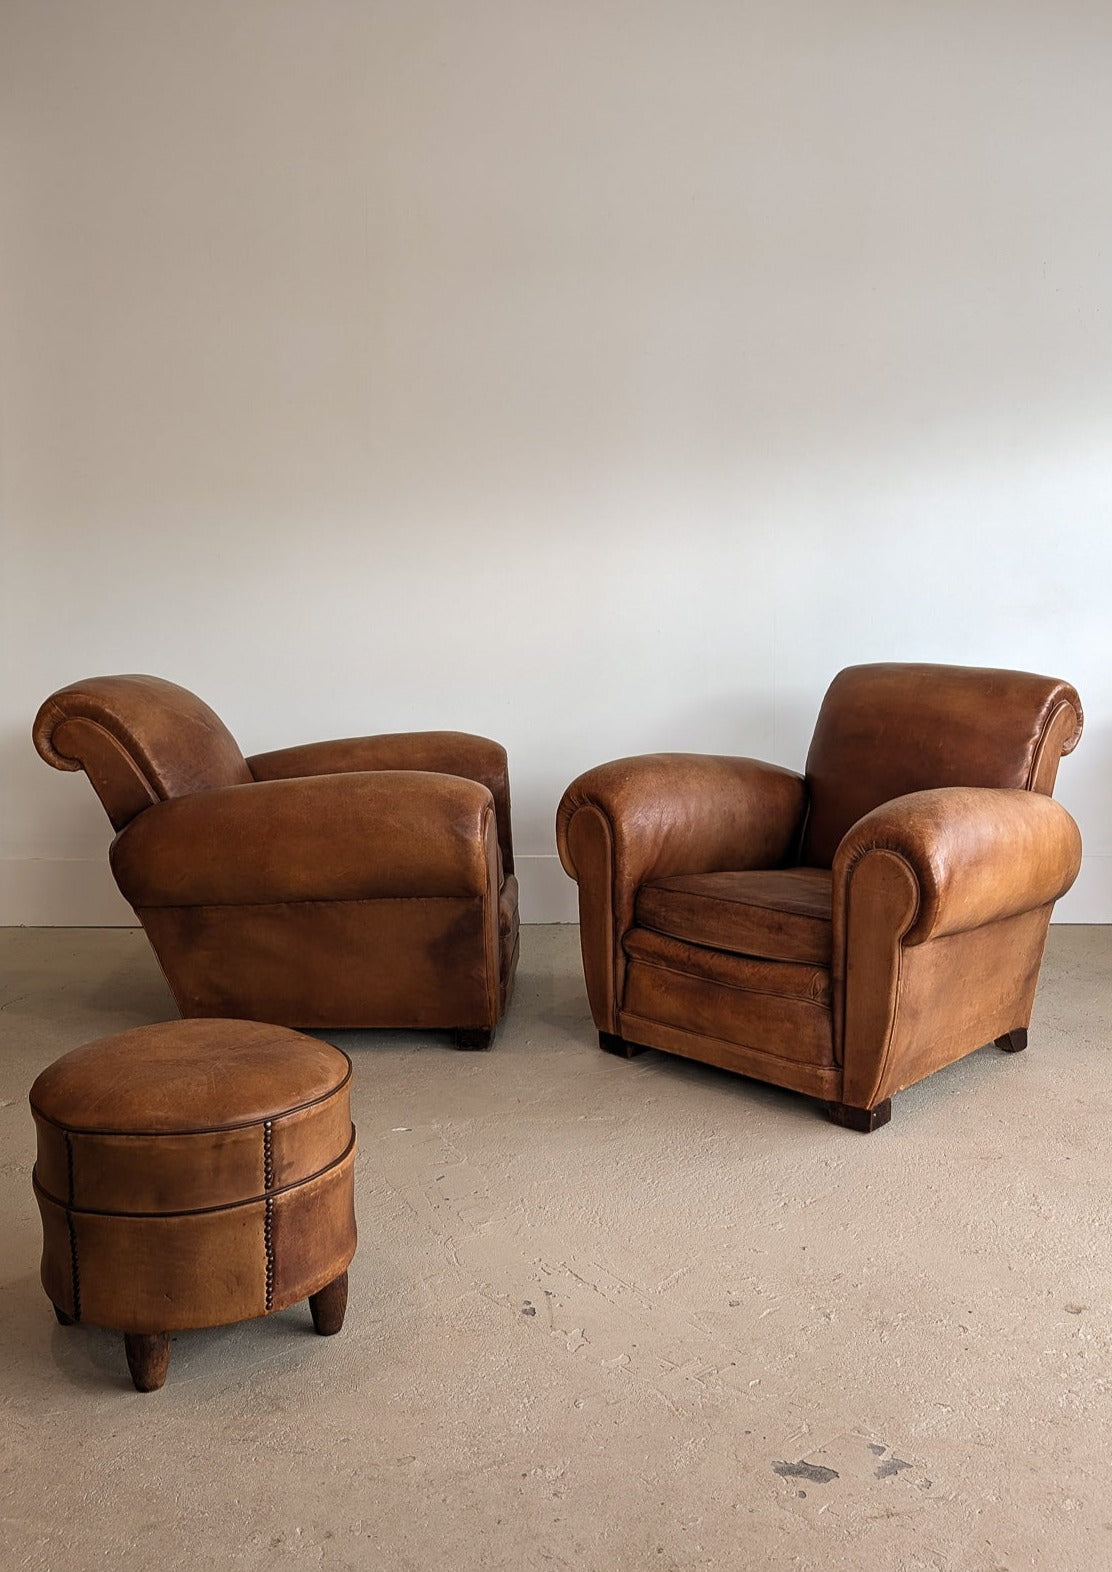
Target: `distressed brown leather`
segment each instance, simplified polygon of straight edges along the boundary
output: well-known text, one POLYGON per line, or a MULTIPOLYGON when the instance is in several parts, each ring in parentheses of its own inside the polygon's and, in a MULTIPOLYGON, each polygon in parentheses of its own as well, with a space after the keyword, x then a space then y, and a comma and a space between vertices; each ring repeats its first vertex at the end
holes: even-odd
POLYGON ((155 804, 116 836, 109 858, 120 890, 134 907, 221 905, 291 901, 395 899, 485 895, 489 888, 489 862, 498 844, 491 793, 478 783, 446 775, 385 772, 282 780, 208 792, 155 804), (374 855, 355 859, 351 853, 362 837, 374 855))
POLYGON ((795 1063, 832 1065, 834 1061, 829 1026, 831 991, 829 969, 801 963, 775 962, 711 950, 637 928, 627 936, 626 949, 629 962, 622 1020, 632 1041, 641 1041, 636 1031, 627 1030, 636 1021, 654 1020, 679 1030, 694 1031, 761 1053, 774 1041, 779 1055, 795 1063), (745 995, 746 1010, 737 1010, 738 995, 745 995))
POLYGON ((581 943, 588 992, 596 1022, 602 1030, 618 1032, 617 1009, 624 990, 625 970, 622 936, 633 926, 635 901, 641 884, 676 874, 773 867, 793 860, 807 806, 803 778, 789 770, 749 759, 681 754, 656 754, 613 761, 582 774, 565 792, 557 813, 557 844, 564 870, 579 882, 581 943))
POLYGON ((1055 800, 1023 790, 953 787, 908 794, 871 811, 851 827, 838 849, 832 874, 843 912, 849 904, 845 887, 858 873, 865 857, 882 850, 900 857, 914 873, 917 912, 903 942, 916 945, 941 934, 962 932, 1056 901, 1075 882, 1081 863, 1081 837, 1072 816, 1055 800))
POLYGON ((116 675, 75 683, 56 692, 40 706, 32 734, 40 755, 56 768, 69 771, 86 770, 115 829, 119 829, 152 802, 218 787, 247 783, 252 777, 244 756, 219 717, 199 697, 163 679, 142 675, 116 675))
POLYGON ((749 760, 658 754, 599 766, 571 783, 557 814, 557 839, 564 868, 578 882, 584 974, 598 1030, 864 1109, 985 1043, 1028 1025, 1052 905, 1074 882, 1080 865, 1081 839, 1072 817, 1051 798, 1058 761, 1076 745, 1083 723, 1079 699, 1070 684, 1028 673, 941 666, 889 664, 848 668, 835 678, 821 708, 803 777, 749 760))
POLYGON ((303 1027, 407 1027, 490 1030, 499 1022, 509 998, 518 952, 518 888, 514 874, 506 750, 491 740, 453 731, 397 734, 310 744, 245 758, 220 720, 195 695, 155 677, 95 678, 60 690, 44 703, 35 722, 34 739, 41 756, 60 769, 86 768, 117 831, 109 858, 118 886, 141 920, 180 1008, 185 1016, 231 1016, 303 1027))
POLYGON ((832 875, 825 869, 798 868, 697 874, 654 881, 641 887, 635 906, 636 925, 716 950, 789 962, 812 962, 830 969, 832 875))
POLYGON ((494 801, 499 840, 505 874, 514 872, 507 756, 504 747, 486 738, 454 731, 438 731, 379 735, 307 744, 251 756, 246 761, 254 779, 259 781, 340 774, 355 771, 416 771, 467 778, 488 788, 494 801))
POLYGON ((280 1028, 241 1021, 193 1020, 141 1028, 72 1051, 40 1074, 30 1093, 38 1140, 34 1185, 43 1225, 42 1282, 53 1303, 72 1319, 131 1333, 153 1333, 224 1324, 269 1313, 316 1293, 343 1273, 355 1251, 354 1179, 355 1135, 349 1116, 350 1062, 338 1049, 280 1028))
POLYGON ((1080 700, 1071 684, 1023 672, 930 665, 880 664, 847 668, 835 678, 824 700, 806 761, 809 812, 801 862, 829 867, 844 833, 866 813, 891 799, 930 788, 953 786, 1005 787, 1051 794, 1060 757, 1077 746, 1083 722, 1080 700))

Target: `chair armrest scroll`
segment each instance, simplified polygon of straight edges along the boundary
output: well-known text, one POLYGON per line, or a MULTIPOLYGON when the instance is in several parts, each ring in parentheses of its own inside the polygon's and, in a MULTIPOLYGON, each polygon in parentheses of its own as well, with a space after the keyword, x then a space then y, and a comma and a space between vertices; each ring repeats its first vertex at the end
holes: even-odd
POLYGON ((689 754, 656 754, 616 760, 587 771, 566 789, 557 814, 557 845, 564 868, 573 879, 581 878, 575 851, 575 820, 585 810, 605 820, 614 850, 614 874, 621 886, 633 892, 648 879, 676 874, 779 866, 792 855, 799 838, 807 798, 802 777, 794 772, 751 759, 689 754))
POLYGON ((835 925, 844 911, 857 872, 873 852, 884 852, 903 861, 918 893, 902 942, 912 945, 974 928, 1054 902, 1072 886, 1081 864, 1081 837, 1073 818, 1057 801, 1038 793, 1016 789, 948 787, 909 794, 888 802, 861 818, 846 834, 833 860, 835 925))
POLYGON ((625 962, 621 939, 632 924, 637 890, 646 880, 677 874, 778 866, 791 858, 798 846, 806 807, 806 791, 801 775, 750 759, 702 755, 656 754, 617 760, 586 772, 568 787, 558 809, 556 828, 558 850, 565 870, 579 885, 580 933, 586 981, 596 1027, 614 1033, 624 988, 625 962))

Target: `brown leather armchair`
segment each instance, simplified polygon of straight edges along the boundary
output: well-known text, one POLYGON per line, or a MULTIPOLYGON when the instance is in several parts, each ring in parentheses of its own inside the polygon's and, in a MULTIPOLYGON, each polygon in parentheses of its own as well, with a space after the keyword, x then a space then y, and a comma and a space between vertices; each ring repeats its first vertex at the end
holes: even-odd
POLYGON ((668 754, 621 759, 586 772, 567 789, 557 813, 557 841, 564 869, 579 885, 582 954, 588 995, 602 1047, 629 1056, 645 1045, 729 1069, 824 1100, 834 1121, 866 1132, 888 1122, 893 1094, 991 1040, 1009 1052, 1024 1048, 1053 903, 1073 884, 1080 865, 1081 839, 1073 819, 1051 796, 1059 761, 1081 737, 1082 711, 1075 688, 1059 680, 1018 672, 945 666, 881 664, 847 668, 836 677, 823 702, 803 775, 749 759, 668 754))
POLYGON ((45 700, 33 727, 39 755, 59 770, 85 769, 117 833, 109 857, 119 889, 135 909, 184 1016, 240 1017, 305 1028, 375 1027, 451 1029, 460 1047, 488 1047, 507 1002, 517 958, 518 917, 505 749, 491 740, 456 732, 407 733, 321 742, 246 758, 218 716, 194 694, 159 678, 123 674, 74 683, 45 700))

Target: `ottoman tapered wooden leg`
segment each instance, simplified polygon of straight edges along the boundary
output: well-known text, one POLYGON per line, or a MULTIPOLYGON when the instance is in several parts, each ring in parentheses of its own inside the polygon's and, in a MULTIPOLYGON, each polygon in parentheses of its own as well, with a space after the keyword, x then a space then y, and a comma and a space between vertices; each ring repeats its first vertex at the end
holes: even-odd
POLYGON ((339 1332, 344 1322, 348 1293, 348 1274, 346 1270, 308 1300, 315 1330, 320 1336, 328 1336, 339 1332))
POLYGON ((83 1323, 122 1336, 132 1382, 138 1392, 155 1392, 166 1383, 173 1334, 206 1327, 234 1325, 283 1311, 312 1295, 313 1322, 324 1336, 340 1330, 346 1309, 346 1268, 356 1249, 354 1190, 356 1135, 350 1119, 351 1061, 338 1049, 287 1029, 258 1022, 193 1018, 140 1027, 74 1050, 40 1072, 29 1095, 38 1138, 32 1185, 44 1226, 40 1281, 62 1324, 83 1323))
POLYGON ((161 1388, 166 1379, 170 1355, 171 1339, 168 1333, 125 1334, 124 1339, 126 1357, 134 1385, 139 1392, 151 1392, 161 1388))

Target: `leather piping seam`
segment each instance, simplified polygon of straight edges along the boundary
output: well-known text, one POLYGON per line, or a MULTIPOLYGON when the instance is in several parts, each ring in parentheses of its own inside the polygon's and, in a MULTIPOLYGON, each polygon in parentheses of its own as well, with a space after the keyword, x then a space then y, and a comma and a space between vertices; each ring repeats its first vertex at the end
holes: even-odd
MULTIPOLYGON (((456 895, 376 896, 314 896, 251 900, 238 899, 187 901, 157 903, 125 897, 136 911, 221 910, 230 909, 291 907, 331 904, 370 905, 386 903, 432 903, 481 902, 487 898, 489 891, 484 889, 456 895)), ((504 883, 499 889, 499 895, 504 887, 504 883)))
POLYGON ((78 1245, 72 1211, 75 1187, 73 1145, 68 1131, 65 1137, 67 1171, 67 1185, 69 1200, 66 1217, 70 1254, 71 1280, 71 1300, 75 1322, 80 1320, 80 1285, 78 1245))
POLYGON ((625 960, 622 942, 625 934, 619 934, 617 924, 618 902, 617 852, 613 825, 608 814, 596 805, 590 805, 601 821, 605 832, 607 858, 610 870, 610 885, 608 896, 610 911, 610 977, 611 1013, 616 1021, 624 997, 626 976, 625 960))
MULTIPOLYGON (((1029 791, 1033 789, 1033 783, 1038 771, 1047 742, 1055 722, 1064 710, 1074 710, 1076 731, 1076 710, 1070 701, 1062 699, 1055 707, 1047 719, 1035 744, 1024 788, 1029 791)), ((1066 738, 1060 756, 1068 754, 1076 744, 1076 739, 1071 742, 1070 738, 1066 738)))
MULTIPOLYGON (((665 891, 666 894, 679 894, 682 899, 695 903, 725 905, 742 909, 751 908, 761 911, 783 912, 810 922, 831 923, 831 915, 821 914, 782 902, 754 897, 739 899, 689 890, 680 892, 665 891)), ((639 888, 652 890, 659 889, 668 881, 651 882, 647 881, 639 888)), ((752 869, 739 872, 763 872, 794 871, 790 869, 752 869)))
MULTIPOLYGON (((664 939, 685 944, 712 954, 730 955, 741 959, 776 964, 813 966, 829 971, 831 967, 831 960, 802 959, 797 956, 760 954, 750 951, 730 949, 720 944, 713 944, 700 939, 695 939, 672 931, 653 928, 641 922, 635 929, 628 930, 626 935, 639 931, 656 934, 664 939)), ((626 949, 627 963, 645 958, 630 955, 626 949)))
POLYGON ((624 953, 622 947, 623 934, 619 934, 617 927, 617 899, 618 889, 616 847, 612 821, 608 815, 597 803, 585 803, 578 811, 588 811, 596 815, 603 827, 607 843, 606 852, 610 873, 608 897, 609 904, 610 956, 610 971, 609 986, 611 1018, 616 1021, 625 989, 624 953), (622 965, 621 984, 619 989, 619 969, 622 965))
MULTIPOLYGON (((147 806, 154 806, 155 802, 169 800, 154 784, 151 777, 150 760, 142 754, 137 745, 134 753, 123 743, 118 735, 102 722, 89 715, 81 714, 67 714, 61 723, 86 724, 106 738, 119 755, 136 767, 148 790, 153 793, 154 800, 147 806)), ((55 749, 60 758, 72 759, 75 770, 84 770, 85 766, 80 759, 55 749)), ((50 743, 53 749, 53 733, 50 743)))
POLYGON ((694 892, 684 891, 681 898, 694 903, 724 905, 733 910, 745 910, 750 909, 762 912, 783 913, 788 916, 807 922, 829 925, 832 920, 832 915, 819 915, 772 901, 764 902, 754 899, 731 901, 726 897, 704 895, 694 892))
POLYGON ((36 728, 34 740, 37 746, 41 742, 47 751, 44 755, 41 749, 40 753, 54 767, 67 772, 76 772, 82 769, 80 760, 71 755, 65 754, 55 745, 54 734, 61 724, 71 718, 53 696, 47 702, 44 709, 48 706, 52 723, 49 728, 43 727, 41 736, 36 728))
MULTIPOLYGON (((499 1018, 501 945, 502 930, 501 915, 501 891, 505 881, 504 863, 502 884, 497 883, 497 878, 488 880, 479 898, 482 904, 487 1004, 494 1021, 499 1018)), ((498 825, 493 799, 489 806, 483 809, 480 820, 480 840, 484 848, 489 837, 493 836, 495 872, 499 858, 498 825)))
POLYGON ((660 965, 638 958, 632 963, 649 969, 666 973, 684 980, 694 980, 701 984, 708 984, 735 992, 766 998, 779 999, 789 1003, 806 1004, 822 1010, 827 1014, 831 1014, 831 1005, 796 994, 780 994, 767 989, 748 987, 742 984, 729 983, 703 977, 665 965, 660 965))
MULTIPOLYGON (((892 848, 872 846, 866 851, 881 851, 902 863, 913 879, 916 891, 915 911, 905 928, 896 936, 897 959, 894 989, 894 1003, 889 1017, 883 1051, 879 1059, 877 1074, 869 1101, 863 1106, 870 1108, 876 1106, 876 1092, 885 1082, 892 1053, 892 1045, 901 1001, 904 946, 904 939, 917 920, 921 909, 921 887, 917 872, 907 857, 892 848)), ((863 851, 852 863, 845 876, 846 897, 845 940, 848 948, 850 921, 849 902, 850 894, 850 875, 867 853, 863 851)), ((843 1019, 842 1070, 844 1079, 847 1058, 845 1024, 843 1019)), ((845 1008, 845 994, 848 990, 848 974, 843 972, 843 1011, 845 1008)))
MULTIPOLYGON (((335 1049, 347 1060, 347 1071, 342 1081, 335 1087, 313 1099, 269 1115, 245 1119, 236 1123, 213 1126, 200 1126, 161 1131, 126 1130, 106 1128, 83 1127, 64 1123, 45 1112, 32 1101, 30 1105, 35 1116, 62 1133, 67 1143, 67 1155, 70 1135, 156 1140, 195 1135, 219 1135, 232 1131, 252 1128, 266 1120, 281 1123, 299 1114, 324 1105, 346 1089, 352 1080, 353 1069, 351 1060, 343 1050, 335 1049)), ((68 1156, 68 1160, 72 1171, 72 1157, 68 1156)))
POLYGON ((68 1208, 66 1217, 70 1251, 72 1316, 75 1322, 81 1321, 81 1305, 78 1246, 73 1215, 68 1208))
MULTIPOLYGON (((902 940, 918 921, 922 906, 921 892, 922 886, 917 869, 903 851, 898 848, 875 843, 859 849, 848 863, 845 870, 843 882, 847 892, 852 874, 863 859, 873 853, 879 852, 893 857, 903 864, 913 879, 916 891, 916 900, 915 909, 909 922, 898 937, 902 940)), ((848 915, 845 926, 848 930, 848 915)))
POLYGON ((151 1220, 164 1220, 207 1216, 276 1200, 340 1169, 355 1150, 356 1135, 353 1125, 351 1138, 343 1153, 319 1170, 261 1195, 220 1203, 210 1206, 163 1212, 131 1212, 79 1206, 61 1201, 44 1188, 33 1172, 32 1181, 34 1192, 53 1205, 61 1207, 68 1213, 91 1216, 151 1220))

